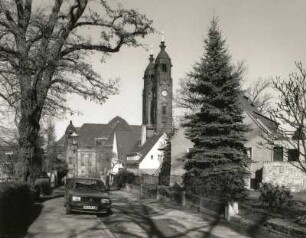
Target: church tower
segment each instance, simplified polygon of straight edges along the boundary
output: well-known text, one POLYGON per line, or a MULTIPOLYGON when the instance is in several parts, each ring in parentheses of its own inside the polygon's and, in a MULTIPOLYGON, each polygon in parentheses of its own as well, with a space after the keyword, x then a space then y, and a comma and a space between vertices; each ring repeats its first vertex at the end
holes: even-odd
POLYGON ((173 99, 172 87, 171 66, 172 68, 171 60, 165 49, 166 47, 163 39, 160 45, 160 51, 156 58, 155 63, 152 52, 149 59, 150 61, 145 71, 144 76, 143 103, 143 125, 145 125, 147 129, 147 137, 151 137, 155 133, 159 134, 164 132, 171 133, 173 129, 172 112, 172 97, 173 99))
POLYGON ((153 122, 152 121, 152 104, 153 94, 154 74, 154 58, 152 52, 151 53, 149 59, 149 63, 144 73, 144 79, 143 98, 143 109, 142 120, 142 124, 147 126, 148 127, 152 127, 153 122))
POLYGON ((171 69, 172 67, 171 60, 165 49, 166 48, 164 39, 162 40, 160 46, 160 52, 156 58, 155 65, 156 97, 156 102, 155 129, 156 133, 166 132, 167 133, 171 133, 173 129, 172 108, 172 103, 173 93, 172 91, 173 85, 171 74, 171 69))

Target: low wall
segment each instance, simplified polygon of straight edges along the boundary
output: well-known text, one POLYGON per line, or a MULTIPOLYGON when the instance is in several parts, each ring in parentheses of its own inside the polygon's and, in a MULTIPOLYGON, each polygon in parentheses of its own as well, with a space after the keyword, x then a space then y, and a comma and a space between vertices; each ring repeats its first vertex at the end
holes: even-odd
POLYGON ((295 166, 299 166, 298 162, 266 162, 264 163, 263 164, 263 169, 262 182, 267 182, 280 185, 283 185, 287 187, 293 192, 297 192, 306 191, 306 172, 301 171, 300 169, 295 166))

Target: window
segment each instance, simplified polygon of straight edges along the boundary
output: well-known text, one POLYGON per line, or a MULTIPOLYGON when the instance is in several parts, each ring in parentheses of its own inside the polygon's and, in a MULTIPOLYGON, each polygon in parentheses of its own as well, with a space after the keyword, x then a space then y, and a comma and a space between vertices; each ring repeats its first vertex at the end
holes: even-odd
POLYGON ((288 149, 288 161, 298 161, 299 159, 299 151, 296 149, 288 149))
POLYGON ((246 147, 246 153, 248 158, 251 159, 252 159, 252 147, 246 147))
POLYGON ((88 154, 87 158, 88 160, 88 166, 92 166, 92 154, 88 154))
POLYGON ((283 147, 274 147, 273 150, 273 160, 276 161, 283 161, 283 147))
POLYGON ((163 155, 159 154, 158 157, 158 161, 161 162, 163 161, 163 155))
POLYGON ((69 164, 73 164, 73 157, 69 157, 69 161, 68 162, 69 164))
POLYGON ((151 155, 151 160, 153 160, 153 155, 151 155))
POLYGON ((167 109, 165 105, 163 105, 162 108, 162 114, 165 115, 166 115, 167 111, 167 109))
POLYGON ((163 72, 167 72, 167 65, 166 64, 162 64, 162 70, 163 72))
POLYGON ((85 158, 84 153, 79 154, 82 156, 80 156, 81 158, 81 166, 84 166, 85 164, 85 158))

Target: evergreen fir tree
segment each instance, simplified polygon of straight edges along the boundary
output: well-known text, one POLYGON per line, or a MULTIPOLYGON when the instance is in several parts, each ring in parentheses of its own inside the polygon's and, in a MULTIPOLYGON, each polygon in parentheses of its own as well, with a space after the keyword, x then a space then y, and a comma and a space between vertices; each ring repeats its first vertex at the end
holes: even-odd
POLYGON ((187 75, 191 79, 187 86, 193 95, 188 101, 198 109, 186 116, 184 125, 186 128, 186 136, 194 143, 194 147, 190 152, 185 167, 186 173, 184 178, 186 189, 198 193, 217 196, 224 201, 230 201, 242 199, 246 196, 245 179, 248 174, 248 165, 249 161, 244 147, 246 127, 243 123, 243 111, 239 102, 240 92, 240 82, 242 75, 241 67, 234 67, 232 64, 219 28, 217 19, 213 19, 208 33, 208 37, 204 40, 205 45, 204 54, 199 63, 195 64, 193 71, 187 75))
POLYGON ((169 186, 170 182, 171 163, 171 139, 173 134, 171 133, 170 132, 167 136, 167 140, 166 145, 164 149, 164 156, 159 175, 159 185, 169 186))

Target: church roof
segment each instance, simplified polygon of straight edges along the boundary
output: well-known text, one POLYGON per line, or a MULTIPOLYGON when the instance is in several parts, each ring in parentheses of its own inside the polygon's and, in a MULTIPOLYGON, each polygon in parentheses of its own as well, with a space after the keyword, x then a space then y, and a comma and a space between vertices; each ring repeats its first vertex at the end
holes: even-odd
MULTIPOLYGON (((129 136, 131 137, 131 141, 135 142, 133 145, 136 144, 135 137, 137 137, 137 140, 140 140, 141 136, 141 125, 129 125, 122 117, 116 116, 106 124, 84 123, 81 127, 76 130, 78 136, 77 140, 80 147, 96 147, 96 138, 104 138, 107 145, 112 145, 114 133, 119 134, 125 133, 127 137, 129 136)), ((64 136, 57 142, 64 144, 65 136, 64 136)), ((123 144, 122 148, 125 148, 125 142, 123 144)), ((68 129, 69 125, 66 130, 68 129)))
POLYGON ((124 132, 116 132, 117 146, 118 152, 118 156, 119 160, 124 161, 126 161, 126 157, 129 152, 136 146, 140 144, 140 136, 142 136, 138 133, 124 132))
POLYGON ((154 74, 154 59, 152 54, 151 54, 149 59, 150 61, 146 69, 145 70, 144 75, 149 75, 154 74))
POLYGON ((166 45, 165 47, 165 42, 162 41, 160 47, 161 49, 159 53, 156 58, 156 62, 157 61, 160 59, 165 59, 170 60, 170 58, 166 51, 165 52, 166 45))

